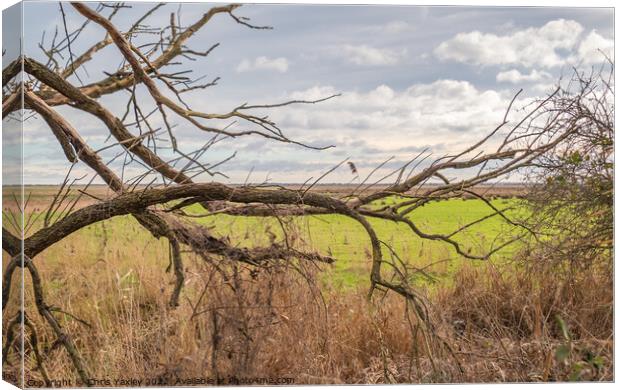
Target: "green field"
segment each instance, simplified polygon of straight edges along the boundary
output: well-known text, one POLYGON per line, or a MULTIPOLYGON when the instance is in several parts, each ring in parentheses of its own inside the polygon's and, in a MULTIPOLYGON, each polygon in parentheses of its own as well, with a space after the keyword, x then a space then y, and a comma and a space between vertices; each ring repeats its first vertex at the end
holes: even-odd
MULTIPOLYGON (((366 286, 369 280, 370 252, 369 240, 361 226, 355 221, 339 215, 326 215, 291 217, 279 222, 275 217, 243 217, 218 214, 196 220, 210 228, 218 236, 227 236, 240 246, 262 246, 283 238, 281 222, 285 223, 289 236, 289 241, 295 248, 312 250, 334 257, 337 263, 324 267, 324 281, 337 287, 344 288, 366 286)), ((64 239, 40 255, 48 265, 78 262, 87 269, 108 258, 124 258, 118 271, 121 275, 136 267, 142 268, 154 263, 164 268, 168 263, 168 249, 165 239, 157 241, 130 216, 122 216, 92 225, 64 239)), ((443 242, 419 239, 406 225, 372 218, 370 220, 380 239, 392 248, 401 260, 418 268, 438 279, 449 281, 449 276, 465 261, 470 261, 459 256, 451 246, 443 242)), ((425 233, 450 233, 466 224, 493 213, 492 209, 479 200, 452 199, 432 202, 410 213, 408 217, 425 233)), ((495 216, 452 236, 471 255, 481 255, 509 240, 517 233, 515 228, 507 223, 499 216, 495 216)), ((493 204, 499 209, 514 207, 508 214, 514 216, 519 209, 518 199, 494 199, 493 204)), ((516 244, 512 244, 494 254, 490 261, 502 261, 512 254, 516 244)), ((193 213, 205 212, 197 205, 186 210, 193 213)), ((383 255, 388 259, 395 255, 385 246, 383 255)), ((386 199, 384 203, 391 203, 395 199, 386 199)))

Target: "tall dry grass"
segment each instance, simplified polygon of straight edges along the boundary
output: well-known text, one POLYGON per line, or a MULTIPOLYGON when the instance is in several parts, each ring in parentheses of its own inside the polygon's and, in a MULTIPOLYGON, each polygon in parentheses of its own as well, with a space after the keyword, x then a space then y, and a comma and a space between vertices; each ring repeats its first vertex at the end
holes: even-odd
MULTIPOLYGON (((139 379, 141 385, 204 385, 208 379, 228 385, 255 378, 277 379, 282 383, 400 383, 612 380, 613 279, 611 273, 600 270, 564 272, 529 258, 501 266, 490 264, 463 265, 451 282, 420 290, 426 297, 439 344, 429 342, 408 306, 398 295, 378 293, 370 303, 363 285, 358 291, 331 287, 314 264, 281 262, 258 271, 219 258, 203 259, 187 253, 185 260, 186 282, 179 307, 172 309, 167 305, 174 281, 172 274, 165 272, 168 261, 165 241, 147 241, 128 247, 126 239, 111 234, 95 248, 80 244, 79 238, 70 238, 36 259, 43 278, 46 300, 64 311, 56 313, 68 333, 72 335, 98 386, 120 386, 131 383, 114 381, 122 379, 139 379), (72 256, 58 259, 58 253, 69 251, 72 256)), ((36 328, 47 370, 52 380, 70 379, 75 385, 78 379, 67 355, 44 322, 36 314, 31 291, 26 290, 26 312, 36 328)), ((26 340, 26 379, 42 384, 30 346, 26 340)), ((17 350, 13 347, 3 368, 4 374, 19 374, 17 350)), ((5 313, 10 314, 17 308, 12 303, 5 313)))

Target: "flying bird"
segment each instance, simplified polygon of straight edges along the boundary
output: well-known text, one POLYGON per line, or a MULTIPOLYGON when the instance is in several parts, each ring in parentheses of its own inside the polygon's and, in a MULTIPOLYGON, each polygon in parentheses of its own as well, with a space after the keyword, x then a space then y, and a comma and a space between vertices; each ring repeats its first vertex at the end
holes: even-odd
POLYGON ((348 164, 350 169, 352 173, 353 174, 357 174, 358 172, 356 167, 354 163, 349 161, 348 164))

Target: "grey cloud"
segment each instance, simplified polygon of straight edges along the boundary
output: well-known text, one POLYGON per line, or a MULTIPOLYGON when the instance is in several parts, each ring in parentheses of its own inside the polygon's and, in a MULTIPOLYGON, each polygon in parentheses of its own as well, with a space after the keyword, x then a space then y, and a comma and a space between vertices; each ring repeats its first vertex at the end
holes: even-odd
MULTIPOLYGON (((489 42, 489 36, 514 38, 518 31, 537 30, 555 20, 576 21, 583 29, 577 44, 569 45, 571 37, 559 28, 560 38, 546 36, 551 44, 539 47, 531 62, 551 75, 549 82, 558 78, 560 69, 546 66, 572 55, 582 58, 599 46, 609 47, 613 30, 613 10, 578 8, 424 7, 286 5, 247 5, 238 10, 239 15, 251 17, 254 23, 273 25, 275 30, 256 31, 237 24, 225 15, 215 18, 187 44, 197 50, 205 50, 217 41, 222 43, 210 56, 169 69, 190 69, 198 76, 222 77, 217 87, 187 94, 185 98, 192 108, 209 112, 225 112, 243 103, 269 103, 295 98, 316 98, 343 91, 343 97, 315 105, 256 111, 273 118, 292 139, 314 145, 336 144, 337 148, 312 153, 298 146, 268 141, 252 136, 222 141, 210 150, 204 161, 217 161, 237 150, 238 157, 222 168, 231 173, 231 181, 242 181, 254 161, 256 168, 274 172, 274 180, 302 181, 350 156, 365 169, 394 154, 398 162, 406 161, 426 146, 438 154, 461 148, 494 127, 501 118, 515 87, 496 82, 497 72, 517 69, 522 76, 532 76, 532 70, 522 65, 495 64, 491 72, 479 64, 496 61, 492 57, 503 57, 502 46, 472 47, 476 43, 468 33, 480 31, 480 41, 489 42), (289 66, 286 71, 237 72, 237 66, 245 59, 253 65, 260 56, 268 60, 285 58, 289 66), (465 36, 465 51, 446 51, 446 57, 459 56, 472 66, 453 60, 441 61, 435 56, 422 56, 459 35, 465 36), (345 52, 330 52, 331 48, 351 48, 344 59, 345 52)), ((44 28, 50 31, 63 25, 56 2, 26 2, 26 53, 40 60, 46 59, 37 46, 44 28)), ((33 125, 27 149, 50 165, 62 160, 62 155, 44 124, 33 125)), ((119 63, 119 51, 111 45, 97 54, 87 68, 79 73, 85 84, 105 77, 103 71, 113 71, 119 63)), ((99 121, 70 108, 59 108, 95 147, 103 145, 107 132, 99 121)), ((172 113, 169 118, 177 125, 174 130, 184 151, 190 151, 200 146, 212 136, 193 127, 172 113)), ((79 53, 105 36, 101 29, 91 23, 71 48, 79 53)), ((124 30, 152 4, 136 3, 118 14, 113 21, 124 30)), ((208 9, 211 4, 187 3, 182 5, 181 20, 186 26, 208 9)), ((121 93, 112 97, 103 97, 99 100, 120 118, 124 113, 128 95, 121 93)), ((176 12, 176 5, 169 4, 151 17, 148 22, 155 27, 167 24, 170 12, 176 12)), ((140 86, 138 96, 146 112, 153 108, 152 101, 140 86)), ((333 180, 351 180, 346 169, 334 175, 333 180)), ((69 15, 70 26, 83 20, 71 11, 69 15)), ((507 57, 525 63, 521 55, 512 50, 507 57)), ((161 117, 152 115, 153 126, 162 127, 161 117)), ((231 122, 208 121, 211 125, 225 126, 231 122)), ((106 151, 106 158, 111 158, 118 150, 106 151)), ((230 129, 247 129, 240 122, 230 129)), ((576 26, 566 23, 567 31, 576 26)))

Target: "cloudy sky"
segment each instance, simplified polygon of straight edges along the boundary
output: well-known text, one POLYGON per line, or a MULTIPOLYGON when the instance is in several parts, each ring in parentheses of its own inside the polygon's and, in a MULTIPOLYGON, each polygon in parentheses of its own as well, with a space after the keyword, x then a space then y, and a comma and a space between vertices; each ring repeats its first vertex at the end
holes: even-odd
MULTIPOLYGON (((512 96, 523 87, 522 102, 549 92, 560 77, 570 75, 573 66, 584 69, 599 66, 604 57, 597 50, 613 55, 613 10, 608 8, 550 8, 373 6, 279 5, 244 5, 235 14, 250 17, 254 24, 274 26, 274 30, 252 30, 238 24, 226 15, 219 15, 187 43, 195 50, 205 50, 215 43, 221 44, 209 57, 186 64, 185 68, 209 79, 221 77, 217 86, 185 96, 194 109, 211 112, 225 112, 243 103, 256 104, 274 103, 291 99, 318 99, 338 92, 343 96, 315 105, 296 106, 257 112, 267 114, 293 139, 315 146, 336 145, 325 151, 313 151, 252 136, 219 142, 205 156, 203 161, 214 163, 236 152, 236 157, 220 167, 230 182, 243 182, 251 171, 250 182, 302 182, 325 171, 348 156, 358 167, 362 177, 387 158, 394 157, 383 169, 387 172, 428 148, 435 157, 460 150, 479 139, 499 123, 512 96)), ((47 127, 34 117, 26 123, 24 139, 26 183, 58 183, 69 167, 47 127)), ((47 43, 56 29, 63 30, 58 3, 30 3, 25 4, 25 54, 41 60, 45 59, 38 45, 45 29, 47 43)), ((117 67, 121 59, 117 48, 109 47, 97 54, 92 63, 77 73, 84 83, 102 78, 117 67)), ((106 144, 107 134, 101 123, 68 107, 61 110, 96 149, 106 144)), ((190 152, 206 142, 209 136, 176 117, 176 131, 182 151, 190 152)), ((147 3, 134 4, 132 9, 123 9, 113 21, 122 30, 126 30, 137 16, 152 6, 147 3)), ((78 54, 105 35, 101 28, 92 24, 71 48, 78 54)), ((211 7, 206 4, 182 4, 181 21, 186 26, 211 7)), ((179 5, 168 4, 149 19, 150 25, 164 27, 179 5)), ((128 95, 120 94, 100 101, 116 113, 122 116, 128 95)), ((328 177, 327 182, 349 182, 353 177, 345 166, 328 177)), ((65 7, 70 28, 84 21, 67 3, 65 7)), ((76 166, 75 176, 89 171, 86 167, 76 166)), ((124 174, 130 176, 138 172, 138 164, 124 174)), ((105 157, 111 158, 119 149, 109 149, 105 157)))

